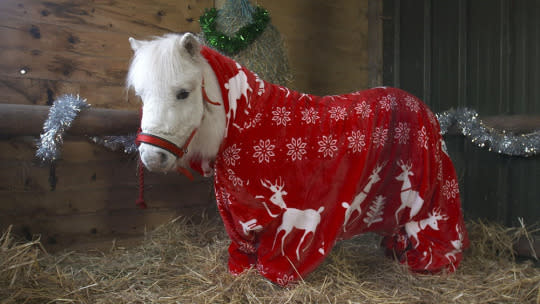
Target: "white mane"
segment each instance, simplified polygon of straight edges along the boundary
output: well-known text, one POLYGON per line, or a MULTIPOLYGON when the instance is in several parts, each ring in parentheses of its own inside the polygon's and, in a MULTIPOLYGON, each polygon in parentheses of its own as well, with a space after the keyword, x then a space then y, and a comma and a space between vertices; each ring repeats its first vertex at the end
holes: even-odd
MULTIPOLYGON (((203 101, 201 83, 204 77, 206 93, 211 100, 223 104, 221 93, 215 74, 210 66, 199 52, 200 48, 199 42, 193 34, 168 34, 149 41, 141 41, 130 38, 130 42, 134 51, 134 55, 126 79, 126 85, 128 89, 133 88, 147 106, 143 107, 143 120, 142 125, 143 131, 160 136, 180 146, 185 142, 193 129, 197 128, 196 134, 188 148, 188 153, 181 159, 177 159, 177 164, 186 167, 189 159, 195 156, 202 157, 203 161, 208 162, 215 158, 224 135, 225 123, 225 115, 223 106, 210 105, 203 101), (179 101, 175 99, 175 90, 185 89, 190 92, 189 98, 179 101)), ((148 151, 147 159, 154 160, 158 158, 157 154, 164 154, 159 148, 143 144, 140 149, 142 158, 143 150, 148 151)))

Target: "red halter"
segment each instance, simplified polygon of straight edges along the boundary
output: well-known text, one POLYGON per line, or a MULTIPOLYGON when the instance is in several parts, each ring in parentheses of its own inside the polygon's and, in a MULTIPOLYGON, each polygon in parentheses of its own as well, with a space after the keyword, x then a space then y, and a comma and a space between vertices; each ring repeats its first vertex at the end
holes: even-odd
MULTIPOLYGON (((193 130, 183 146, 179 147, 174 143, 163 138, 149 133, 143 133, 140 127, 135 140, 138 147, 142 143, 144 143, 161 148, 171 153, 180 159, 187 153, 187 149, 195 135, 197 128, 193 130)), ((139 197, 137 200, 136 204, 143 208, 147 207, 144 201, 144 166, 139 158, 139 197)), ((202 88, 203 100, 213 105, 219 106, 221 104, 210 100, 204 88, 204 78, 202 78, 202 88)), ((189 179, 193 181, 194 178, 190 171, 183 167, 178 166, 177 169, 178 172, 183 174, 189 179)), ((142 119, 142 109, 141 111, 141 121, 142 119)))

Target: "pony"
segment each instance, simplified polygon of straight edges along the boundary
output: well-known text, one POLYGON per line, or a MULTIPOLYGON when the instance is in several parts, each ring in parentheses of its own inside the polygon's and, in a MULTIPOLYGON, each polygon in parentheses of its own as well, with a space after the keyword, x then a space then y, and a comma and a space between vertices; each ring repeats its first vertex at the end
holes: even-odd
POLYGON ((190 168, 208 177, 213 176, 217 206, 230 240, 228 267, 231 273, 238 274, 252 267, 271 281, 283 286, 302 278, 319 266, 338 241, 365 232, 376 232, 383 236, 382 244, 388 255, 407 265, 414 272, 454 271, 462 259, 462 252, 468 245, 454 166, 444 148, 437 119, 427 106, 411 94, 395 88, 380 87, 342 95, 318 96, 298 92, 265 81, 233 60, 203 45, 193 33, 165 34, 147 41, 128 38, 134 54, 128 70, 126 84, 142 101, 141 131, 137 137, 141 162, 149 171, 164 172, 190 168), (434 226, 421 223, 435 214, 438 220, 434 226))

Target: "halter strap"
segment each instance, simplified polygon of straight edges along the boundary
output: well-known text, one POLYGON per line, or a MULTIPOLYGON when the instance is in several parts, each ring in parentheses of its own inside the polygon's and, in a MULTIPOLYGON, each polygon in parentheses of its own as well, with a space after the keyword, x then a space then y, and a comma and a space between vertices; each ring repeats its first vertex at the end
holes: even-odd
POLYGON ((211 104, 216 106, 220 106, 221 104, 217 102, 212 101, 208 96, 205 89, 205 85, 204 78, 202 78, 202 84, 201 91, 202 89, 203 98, 205 101, 211 104))
POLYGON ((194 129, 182 147, 179 147, 170 141, 158 136, 152 134, 146 133, 139 133, 136 138, 136 144, 139 145, 142 143, 150 144, 151 145, 164 149, 173 154, 178 158, 182 158, 187 152, 187 149, 195 134, 198 129, 194 129))

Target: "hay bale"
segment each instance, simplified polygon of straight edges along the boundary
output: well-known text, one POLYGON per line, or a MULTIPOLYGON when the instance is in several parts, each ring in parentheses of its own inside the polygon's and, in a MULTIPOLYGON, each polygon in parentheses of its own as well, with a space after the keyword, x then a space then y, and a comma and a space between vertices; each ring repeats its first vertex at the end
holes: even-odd
POLYGON ((240 276, 231 276, 227 270, 227 249, 229 242, 219 219, 205 220, 199 224, 184 218, 174 220, 146 235, 142 244, 132 248, 120 248, 113 245, 110 251, 68 252, 47 254, 38 239, 31 242, 16 242, 8 229, 0 239, 0 299, 5 303, 236 303, 466 303, 540 303, 540 268, 530 261, 516 262, 511 249, 513 239, 524 228, 510 228, 479 222, 468 223, 472 247, 468 252, 460 268, 455 274, 413 275, 404 266, 384 257, 378 246, 379 236, 370 234, 339 243, 324 264, 302 282, 287 288, 281 288, 269 282, 252 270, 240 276))

